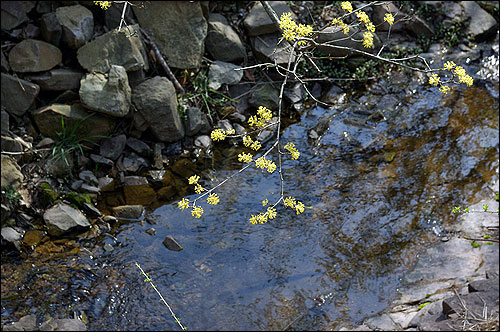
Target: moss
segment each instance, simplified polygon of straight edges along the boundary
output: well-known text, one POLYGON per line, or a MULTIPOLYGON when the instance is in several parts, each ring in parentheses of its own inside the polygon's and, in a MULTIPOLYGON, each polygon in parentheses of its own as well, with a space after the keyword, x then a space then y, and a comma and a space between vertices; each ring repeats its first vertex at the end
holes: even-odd
POLYGON ((473 241, 472 243, 471 241, 471 244, 473 248, 477 248, 480 247, 480 244, 473 241))
POLYGON ((431 303, 432 302, 427 302, 423 303, 418 306, 418 310, 420 310, 424 307, 431 303))
POLYGON ((85 193, 68 192, 65 196, 68 200, 75 204, 76 204, 76 206, 80 208, 82 207, 84 203, 88 203, 91 204, 91 199, 89 194, 85 193))
POLYGON ((45 182, 44 182, 39 185, 39 200, 43 207, 47 207, 52 205, 55 204, 58 198, 58 194, 49 183, 45 182))

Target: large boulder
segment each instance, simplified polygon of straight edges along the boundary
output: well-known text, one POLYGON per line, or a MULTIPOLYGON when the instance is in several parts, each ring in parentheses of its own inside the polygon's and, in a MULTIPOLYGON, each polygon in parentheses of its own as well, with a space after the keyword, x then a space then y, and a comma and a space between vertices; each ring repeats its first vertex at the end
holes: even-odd
POLYGON ((474 1, 461 1, 460 4, 464 9, 465 15, 467 19, 471 19, 469 25, 466 31, 467 34, 475 38, 476 41, 482 41, 490 37, 495 34, 498 29, 498 24, 494 17, 484 10, 474 1))
POLYGON ((59 203, 44 212, 43 217, 48 229, 49 234, 57 236, 70 231, 80 228, 88 228, 92 225, 88 221, 86 217, 78 210, 74 208, 69 205, 63 203, 59 203))
POLYGON ((184 138, 184 129, 177 108, 177 99, 175 89, 172 83, 167 78, 157 76, 143 82, 136 87, 132 94, 132 100, 135 105, 146 121, 148 122, 152 132, 158 140, 166 142, 174 142, 184 138))
POLYGON ((205 38, 207 34, 207 23, 203 15, 201 3, 199 2, 175 1, 151 1, 141 8, 137 6, 132 7, 141 27, 147 29, 151 29, 156 43, 161 52, 167 59, 169 66, 182 69, 189 68, 199 68, 204 51, 205 38))
POLYGON ((19 116, 23 116, 25 112, 29 109, 38 95, 41 88, 36 84, 30 82, 7 74, 1 73, 1 106, 13 114, 19 116))
POLYGON ((35 7, 36 1, 1 1, 1 26, 2 30, 10 30, 28 21, 27 13, 35 7))
POLYGON ((101 138, 95 136, 109 136, 114 128, 115 123, 112 119, 96 113, 92 113, 80 104, 67 105, 61 104, 52 104, 33 111, 32 115, 37 126, 43 136, 50 137, 54 139, 59 139, 57 133, 62 131, 62 122, 61 118, 63 118, 65 127, 69 130, 75 126, 79 126, 76 131, 77 138, 87 138, 98 142, 101 138))
POLYGON ((40 28, 42 37, 45 41, 59 47, 62 36, 62 27, 57 17, 56 13, 51 12, 43 15, 40 19, 40 28))
POLYGON ((246 56, 246 52, 241 40, 237 33, 229 24, 226 18, 220 14, 216 13, 209 14, 208 25, 208 33, 205 41, 205 45, 209 53, 217 60, 229 62, 241 60, 246 56))
MULTIPOLYGON (((254 36, 273 33, 279 31, 279 29, 273 22, 265 10, 260 2, 256 1, 255 5, 251 9, 249 13, 245 19, 244 18, 243 24, 247 31, 249 36, 254 36)), ((291 13, 293 20, 297 21, 297 18, 288 5, 283 1, 271 1, 270 4, 277 14, 279 19, 283 13, 291 13)))
POLYGON ((111 65, 111 69, 107 75, 99 73, 91 73, 86 75, 81 81, 79 93, 81 101, 87 108, 102 113, 115 117, 125 117, 129 112, 131 101, 131 89, 128 83, 128 77, 124 67, 115 65, 111 65))
POLYGON ((98 37, 78 49, 77 56, 80 65, 88 71, 93 72, 107 73, 110 69, 112 65, 118 65, 124 67, 127 72, 141 70, 141 69, 148 70, 147 56, 141 39, 138 25, 133 25, 119 31, 113 30, 98 37))
POLYGON ((16 72, 40 72, 49 70, 62 62, 62 52, 55 46, 43 41, 31 39, 26 39, 13 47, 9 54, 9 62, 12 70, 16 72))
POLYGON ((56 8, 56 16, 62 27, 62 41, 69 47, 73 49, 77 49, 79 48, 91 39, 94 31, 94 21, 92 12, 83 6, 81 5, 76 5, 72 6, 67 6, 56 8))
POLYGON ((1 154, 1 170, 2 168, 1 177, 1 187, 11 186, 16 187, 20 185, 24 181, 24 177, 22 173, 21 174, 21 169, 14 159, 8 156, 1 154))

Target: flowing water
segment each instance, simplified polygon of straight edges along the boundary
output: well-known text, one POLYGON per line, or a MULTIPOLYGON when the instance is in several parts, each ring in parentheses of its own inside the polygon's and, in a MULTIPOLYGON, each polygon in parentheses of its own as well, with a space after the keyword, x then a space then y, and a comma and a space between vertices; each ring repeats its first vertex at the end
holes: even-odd
MULTIPOLYGON (((305 112, 299 121, 288 126, 283 133, 283 142, 293 141, 301 154, 298 162, 284 158, 285 193, 305 203, 306 211, 299 216, 289 209, 279 208, 277 218, 263 225, 251 225, 248 220, 250 216, 263 210, 259 203, 266 197, 271 202, 279 196, 280 184, 277 172, 271 175, 251 167, 217 190, 222 202, 215 207, 203 205, 205 212, 201 219, 194 219, 187 210, 178 210, 176 201, 150 211, 157 224, 131 222, 122 224, 110 234, 96 239, 52 243, 51 254, 21 259, 2 254, 2 324, 16 321, 22 316, 32 313, 42 322, 48 314, 58 318, 72 317, 73 313, 88 320, 89 330, 174 330, 179 328, 166 308, 135 266, 136 261, 147 271, 177 316, 191 330, 291 330, 340 328, 345 324, 355 324, 388 307, 397 296, 401 278, 416 261, 422 249, 436 243, 445 235, 441 227, 457 218, 450 213, 452 207, 477 201, 494 178, 499 166, 498 83, 484 82, 443 97, 435 88, 423 88, 416 83, 381 82, 392 89, 380 93, 375 88, 368 99, 360 97, 335 109, 315 108, 305 112), (385 94, 397 99, 393 109, 383 110, 386 120, 368 121, 363 126, 354 122, 367 117, 361 110, 376 106, 385 94), (161 243, 166 235, 173 235, 185 249, 179 252, 169 250, 161 243), (152 226, 158 231, 153 237, 144 231, 152 226), (105 251, 102 246, 107 243, 114 247, 114 251, 105 251), (72 254, 64 254, 74 247, 72 254)), ((238 162, 226 156, 217 170, 205 172, 203 178, 205 188, 235 173, 238 162)))

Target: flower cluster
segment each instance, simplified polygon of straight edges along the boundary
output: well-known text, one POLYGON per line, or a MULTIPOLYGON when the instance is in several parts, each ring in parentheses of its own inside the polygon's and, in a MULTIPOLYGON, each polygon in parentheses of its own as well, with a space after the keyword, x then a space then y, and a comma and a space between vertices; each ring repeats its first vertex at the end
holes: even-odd
POLYGON ((93 1, 94 5, 98 5, 99 6, 104 10, 106 10, 111 6, 112 2, 110 1, 93 1))
POLYGON ((247 135, 245 137, 244 135, 243 142, 244 146, 248 147, 256 151, 260 149, 261 147, 261 143, 258 141, 253 141, 251 137, 247 135))
POLYGON ((374 47, 373 42, 373 34, 370 32, 368 31, 363 34, 363 46, 366 48, 372 48, 374 47))
MULTIPOLYGON (((443 66, 443 70, 449 70, 453 75, 458 77, 458 83, 463 83, 470 87, 473 85, 473 80, 471 76, 467 75, 465 70, 462 66, 458 66, 452 61, 447 61, 443 66)), ((429 78, 429 84, 436 86, 440 85, 439 91, 444 94, 447 94, 451 90, 449 86, 444 85, 440 78, 437 74, 432 74, 429 78)))
POLYGON ((394 23, 394 18, 391 13, 386 13, 384 18, 384 22, 385 20, 389 25, 393 25, 394 23))
POLYGON ((252 161, 252 157, 254 157, 249 153, 245 153, 243 152, 238 155, 238 159, 241 163, 242 162, 248 163, 252 161))
POLYGON ((356 12, 356 14, 358 18, 358 20, 366 24, 371 23, 369 18, 365 11, 359 10, 361 11, 356 12))
POLYGON ((267 160, 264 156, 262 156, 255 160, 256 167, 262 169, 267 169, 268 173, 272 173, 274 172, 276 168, 276 164, 271 160, 267 160))
POLYGON ((193 210, 191 212, 192 216, 194 216, 196 218, 201 218, 202 215, 204 211, 202 207, 198 206, 193 206, 193 210))
POLYGON ((345 2, 341 2, 341 6, 343 10, 349 13, 351 13, 353 10, 352 4, 348 1, 343 1, 345 2))
POLYGON ((258 128, 261 128, 265 126, 267 122, 271 120, 272 118, 272 111, 267 108, 263 106, 259 106, 257 110, 257 115, 251 116, 248 120, 248 122, 250 126, 254 126, 258 128))
POLYGON ((275 218, 277 215, 276 209, 272 207, 268 207, 266 212, 264 213, 260 213, 257 215, 252 215, 250 219, 249 218, 250 223, 254 224, 262 224, 267 223, 268 219, 270 220, 275 218))
POLYGON ((222 129, 216 129, 211 132, 211 139, 214 141, 221 141, 225 139, 228 135, 233 135, 235 134, 235 130, 233 129, 226 131, 225 131, 222 129))
POLYGON ((182 200, 178 202, 178 206, 181 210, 185 209, 189 207, 189 200, 185 198, 182 199, 182 200))
POLYGON ((342 19, 334 18, 331 23, 334 26, 338 26, 342 29, 343 33, 347 35, 349 32, 349 27, 348 25, 344 23, 342 19))
POLYGON ((299 201, 296 201, 295 198, 288 196, 290 197, 285 198, 284 201, 284 205, 285 207, 289 207, 296 210, 296 213, 297 215, 304 212, 304 208, 305 208, 303 203, 299 201))
POLYGON ((292 159, 295 160, 299 158, 300 154, 296 148, 295 147, 294 143, 288 142, 284 147, 284 149, 288 150, 290 152, 291 156, 292 159))
MULTIPOLYGON (((289 41, 293 41, 298 38, 311 36, 313 30, 312 26, 300 24, 298 25, 293 21, 291 17, 291 13, 283 13, 280 18, 280 29, 283 30, 283 38, 289 41)), ((302 40, 297 43, 300 46, 305 46, 307 41, 302 40)))
POLYGON ((207 201, 208 203, 212 205, 217 205, 219 202, 219 197, 216 193, 212 193, 208 196, 207 201))

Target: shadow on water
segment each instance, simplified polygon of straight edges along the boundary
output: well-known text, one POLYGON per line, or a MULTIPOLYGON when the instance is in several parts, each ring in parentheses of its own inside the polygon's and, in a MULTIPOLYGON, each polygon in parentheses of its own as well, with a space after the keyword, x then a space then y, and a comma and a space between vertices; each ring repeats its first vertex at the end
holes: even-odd
MULTIPOLYGON (((77 243, 79 254, 43 262, 31 257, 19 264, 9 259, 2 263, 2 323, 16 320, 23 315, 35 312, 41 320, 46 313, 56 315, 85 312, 91 330, 135 330, 178 329, 177 324, 133 264, 137 261, 148 272, 177 315, 190 330, 261 330, 338 329, 346 323, 354 324, 386 308, 397 295, 401 277, 415 262, 419 251, 438 241, 443 234, 442 225, 454 222, 456 217, 450 213, 453 206, 478 200, 498 168, 498 85, 476 87, 443 97, 434 89, 419 89, 417 94, 401 93, 395 96, 400 101, 395 108, 384 113, 388 121, 370 122, 365 125, 353 125, 351 103, 343 105, 341 110, 315 108, 305 113, 300 122, 291 125, 283 133, 284 142, 293 141, 301 153, 299 161, 284 159, 285 193, 305 202, 306 212, 298 216, 291 210, 278 209, 278 217, 265 225, 250 225, 249 216, 258 212, 260 201, 267 197, 271 203, 279 193, 279 174, 268 175, 252 168, 217 190, 222 202, 216 207, 203 205, 205 212, 202 219, 193 219, 189 212, 177 210, 175 201, 151 211, 158 224, 128 223, 118 228, 113 237, 107 235, 97 244, 92 241, 77 243), (182 252, 169 251, 161 244, 166 235, 172 235, 185 247, 182 252), (330 118, 329 127, 317 138, 311 139, 310 131, 320 120, 330 118), (115 249, 108 253, 101 248, 104 243, 111 243, 115 249), (153 225, 158 232, 152 236, 144 231, 153 225)), ((214 182, 236 172, 229 161, 228 166, 214 173, 214 182)), ((212 184, 205 179, 204 186, 212 184)))

